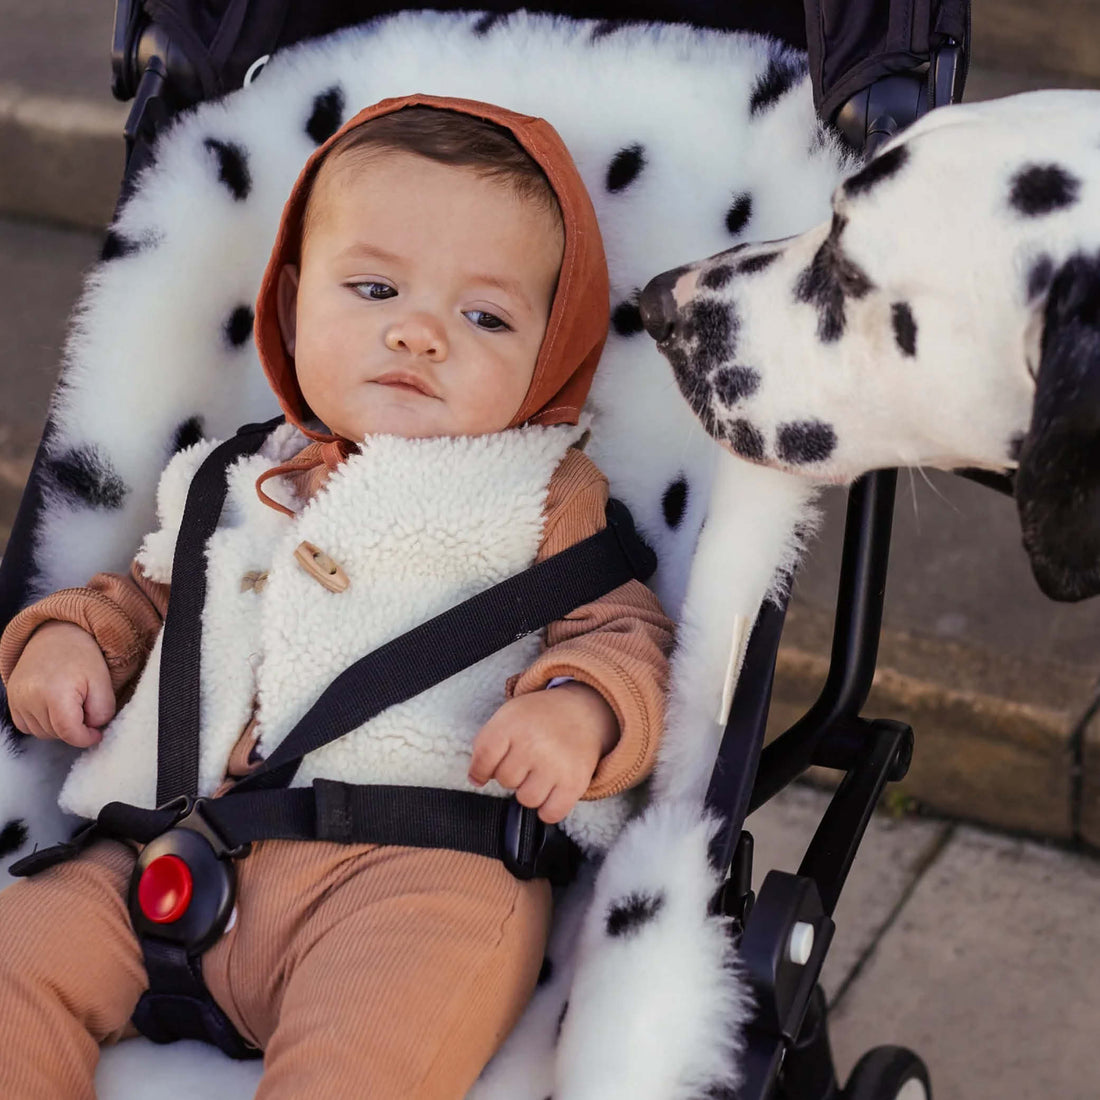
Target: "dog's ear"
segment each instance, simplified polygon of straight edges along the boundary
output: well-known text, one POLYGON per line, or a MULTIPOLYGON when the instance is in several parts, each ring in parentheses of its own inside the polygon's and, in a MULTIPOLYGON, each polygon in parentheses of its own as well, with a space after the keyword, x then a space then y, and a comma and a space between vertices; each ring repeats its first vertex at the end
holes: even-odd
POLYGON ((1020 448, 1016 495, 1024 542, 1037 583, 1046 595, 1056 600, 1075 601, 1100 593, 1100 254, 1091 257, 1075 254, 1054 274, 1045 302, 1035 397, 1030 426, 1020 448))

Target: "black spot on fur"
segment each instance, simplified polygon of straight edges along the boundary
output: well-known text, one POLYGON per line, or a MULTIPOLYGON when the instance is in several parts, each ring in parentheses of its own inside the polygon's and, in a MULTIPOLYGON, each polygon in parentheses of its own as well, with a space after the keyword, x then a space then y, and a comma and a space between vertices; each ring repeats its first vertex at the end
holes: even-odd
POLYGON ((773 106, 806 72, 805 63, 782 58, 772 58, 765 72, 757 79, 751 95, 749 109, 750 116, 754 116, 773 106))
POLYGON ((730 264, 719 264, 706 272, 699 281, 701 286, 710 290, 719 290, 726 286, 734 274, 734 267, 730 264))
POLYGON ((224 326, 224 335, 232 347, 238 348, 244 345, 252 335, 254 318, 253 310, 250 306, 241 304, 234 309, 224 326))
POLYGON ((616 193, 626 188, 638 175, 646 164, 643 145, 635 144, 625 147, 615 154, 608 168, 606 180, 606 187, 609 192, 616 193))
POLYGON ((335 133, 342 124, 345 101, 345 95, 340 85, 334 85, 314 97, 311 113, 305 127, 306 133, 319 146, 335 133))
POLYGON ((100 253, 100 260, 104 262, 129 256, 139 251, 142 247, 139 243, 127 238, 112 228, 106 233, 100 253))
POLYGON ((662 499, 662 509, 666 523, 672 529, 676 529, 682 521, 686 508, 689 491, 688 483, 682 475, 666 489, 662 499))
POLYGON ((819 313, 818 336, 823 343, 835 342, 843 333, 846 322, 845 300, 850 297, 860 299, 873 288, 873 284, 863 271, 843 253, 839 239, 848 220, 841 215, 835 213, 829 235, 816 252, 809 266, 802 272, 795 286, 795 295, 798 301, 815 304, 819 313))
POLYGON ((1007 457, 1012 461, 1018 461, 1020 456, 1023 445, 1027 434, 1020 432, 1013 434, 1008 442, 1007 449, 1007 457))
POLYGON ((569 1005, 568 999, 563 1005, 558 1018, 556 1026, 555 1037, 557 1038, 560 1034, 569 1005))
POLYGON ((606 932, 610 937, 627 936, 634 934, 653 919, 664 905, 664 897, 663 893, 651 894, 631 893, 610 908, 606 924, 606 932))
POLYGON ((1028 217, 1045 215, 1072 205, 1079 197, 1080 181, 1058 165, 1030 165, 1023 168, 1012 178, 1009 203, 1019 213, 1028 217))
POLYGON ((916 350, 917 326, 910 307, 906 302, 896 302, 891 305, 891 318, 895 339, 900 350, 907 356, 915 356, 916 350))
POLYGON ((96 508, 117 509, 122 505, 127 489, 121 478, 100 455, 92 445, 67 451, 49 462, 49 470, 56 485, 68 495, 96 508))
POLYGON ((761 432, 747 420, 741 419, 732 422, 726 426, 723 433, 733 452, 751 461, 762 461, 765 456, 765 441, 761 432))
POLYGON ((736 274, 752 274, 763 270, 777 259, 780 253, 776 252, 762 253, 748 257, 740 261, 736 266, 736 274))
POLYGON ((624 337, 634 335, 642 331, 644 327, 639 307, 636 300, 629 300, 621 303, 614 309, 611 316, 612 326, 617 334, 624 337))
POLYGON ((884 180, 891 178, 908 162, 909 154, 907 145, 898 145, 873 159, 858 173, 847 180, 843 185, 844 194, 850 198, 865 194, 884 180))
POLYGON ((611 19, 599 21, 591 31, 589 40, 593 42, 611 35, 620 29, 624 25, 622 21, 611 19))
POLYGON ((819 421, 801 421, 780 425, 777 432, 776 452, 780 459, 791 464, 800 465, 825 461, 833 452, 837 442, 835 432, 831 426, 819 421))
POLYGON ((549 957, 545 956, 542 962, 536 982, 537 986, 544 986, 552 980, 554 969, 553 963, 549 957))
POLYGON ((6 824, 0 832, 0 858, 16 851, 26 843, 29 834, 26 826, 22 819, 13 819, 6 824))
POLYGON ((171 452, 173 455, 184 449, 193 445, 203 439, 203 422, 201 416, 195 415, 184 421, 177 427, 171 448, 171 452))
POLYGON ((1046 293, 1053 279, 1054 273, 1053 262, 1049 255, 1043 254, 1036 259, 1028 271, 1027 286, 1027 298, 1029 302, 1046 293))
POLYGON ((728 407, 750 396, 758 389, 761 379, 759 373, 750 367, 735 366, 719 370, 713 378, 714 390, 721 401, 728 407))
POLYGON ((219 179, 227 188, 235 200, 242 201, 248 197, 251 187, 251 179, 248 167, 247 153, 243 147, 235 143, 225 142, 211 138, 204 140, 204 147, 214 153, 218 161, 219 179))
POLYGON ((473 34, 478 37, 482 37, 488 34, 491 29, 508 18, 508 13, 495 12, 486 14, 476 22, 473 28, 473 34))
POLYGON ((748 222, 752 212, 753 202, 751 194, 745 192, 736 196, 725 217, 725 224, 728 231, 732 234, 736 234, 742 231, 748 222))

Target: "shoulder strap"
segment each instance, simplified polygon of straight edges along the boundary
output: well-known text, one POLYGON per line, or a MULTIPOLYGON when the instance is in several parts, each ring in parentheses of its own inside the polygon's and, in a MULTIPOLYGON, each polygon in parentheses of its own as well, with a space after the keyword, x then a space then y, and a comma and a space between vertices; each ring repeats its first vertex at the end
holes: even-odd
POLYGON ((266 422, 242 426, 234 437, 219 445, 202 463, 190 485, 173 557, 172 581, 163 629, 158 711, 158 757, 157 802, 158 806, 181 794, 195 793, 198 783, 199 688, 201 619, 206 593, 205 548, 218 523, 226 495, 228 469, 239 457, 257 452, 270 432, 285 419, 281 416, 266 422))
MULTIPOLYGON (((635 578, 645 581, 656 568, 656 557, 636 533, 628 509, 613 499, 608 507, 606 529, 459 604, 371 652, 343 671, 326 689, 271 756, 259 768, 237 784, 230 794, 288 785, 302 756, 346 734, 387 708, 419 694, 513 642, 635 578)), ((202 606, 205 593, 205 546, 216 525, 225 496, 227 468, 240 454, 253 453, 263 440, 242 444, 240 435, 208 456, 191 486, 173 562, 173 582, 166 619, 161 668, 157 805, 197 791, 199 740, 199 684, 202 606)), ((248 429, 269 430, 273 423, 248 429)))

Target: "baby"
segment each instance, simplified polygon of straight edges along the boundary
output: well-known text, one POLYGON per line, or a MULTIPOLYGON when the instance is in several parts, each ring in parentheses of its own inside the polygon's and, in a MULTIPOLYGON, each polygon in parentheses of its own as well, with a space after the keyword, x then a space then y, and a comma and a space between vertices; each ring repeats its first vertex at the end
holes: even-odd
MULTIPOLYGON (((370 650, 463 599, 603 528, 608 483, 585 455, 577 421, 608 327, 607 272, 593 209, 570 157, 548 123, 482 104, 414 95, 367 108, 312 156, 289 199, 257 303, 256 338, 262 364, 287 418, 259 454, 232 467, 222 524, 207 544, 199 794, 221 795, 266 758, 333 678, 370 650), (296 551, 308 544, 323 551, 324 570, 296 551)), ((446 849, 275 840, 257 842, 238 865, 237 918, 201 959, 207 989, 245 1042, 265 1052, 260 1097, 463 1098, 522 1012, 536 983, 549 925, 552 892, 545 879, 517 880, 498 859, 446 849)), ((656 755, 671 627, 649 590, 634 580, 407 702, 393 707, 302 761, 294 785, 318 779, 472 790, 516 800, 597 847, 623 818, 622 793, 647 777, 656 755)), ((161 530, 147 538, 128 575, 98 574, 86 588, 59 591, 17 615, 0 640, 0 670, 18 729, 85 748, 65 785, 61 804, 90 818, 111 798, 153 806, 160 646, 182 491, 211 446, 202 443, 174 456, 157 491, 161 530)), ((102 839, 74 858, 0 892, 0 1096, 92 1098, 98 1045, 121 1039, 148 978, 125 904, 133 847, 102 839)))

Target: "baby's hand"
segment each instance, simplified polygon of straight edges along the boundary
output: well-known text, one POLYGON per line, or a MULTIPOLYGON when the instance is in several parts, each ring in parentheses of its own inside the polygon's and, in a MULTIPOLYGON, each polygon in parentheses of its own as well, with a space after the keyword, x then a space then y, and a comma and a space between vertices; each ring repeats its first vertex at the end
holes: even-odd
POLYGON ((80 627, 68 622, 50 621, 38 628, 30 638, 12 672, 7 685, 9 707, 16 729, 39 738, 57 738, 76 747, 88 747, 102 740, 101 728, 115 715, 116 702, 106 661, 95 639, 80 627))
POLYGON ((517 800, 524 806, 538 809, 538 817, 547 824, 557 823, 567 815, 590 784, 600 759, 618 743, 619 727, 613 710, 597 690, 575 680, 549 690, 516 696, 502 705, 475 737, 468 779, 479 787, 493 778, 503 787, 515 790, 517 800))

